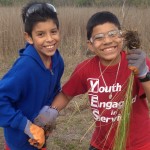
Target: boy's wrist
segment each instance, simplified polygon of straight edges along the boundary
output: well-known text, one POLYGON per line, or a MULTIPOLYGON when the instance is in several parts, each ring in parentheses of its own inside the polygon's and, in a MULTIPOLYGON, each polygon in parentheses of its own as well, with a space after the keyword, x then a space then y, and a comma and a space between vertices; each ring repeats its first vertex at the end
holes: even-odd
POLYGON ((32 124, 32 122, 28 120, 27 119, 27 123, 25 127, 24 132, 26 134, 31 138, 33 138, 33 136, 30 132, 30 127, 32 124))
POLYGON ((51 105, 50 108, 57 110, 59 113, 58 107, 51 105))
POLYGON ((140 78, 139 77, 140 82, 145 82, 150 81, 150 72, 146 72, 148 73, 144 76, 140 78))

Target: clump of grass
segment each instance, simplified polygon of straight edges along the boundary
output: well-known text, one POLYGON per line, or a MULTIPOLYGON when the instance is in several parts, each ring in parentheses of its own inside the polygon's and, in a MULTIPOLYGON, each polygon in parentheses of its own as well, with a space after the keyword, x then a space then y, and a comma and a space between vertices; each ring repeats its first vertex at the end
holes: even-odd
POLYGON ((130 50, 135 48, 135 49, 140 47, 141 45, 141 40, 140 40, 138 32, 136 31, 127 30, 124 35, 123 35, 125 40, 125 44, 128 49, 130 49, 130 50))

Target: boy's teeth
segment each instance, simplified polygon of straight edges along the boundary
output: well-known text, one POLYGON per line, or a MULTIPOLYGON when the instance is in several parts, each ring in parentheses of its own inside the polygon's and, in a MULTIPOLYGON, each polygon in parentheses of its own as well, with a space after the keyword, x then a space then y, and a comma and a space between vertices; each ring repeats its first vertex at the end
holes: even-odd
POLYGON ((53 48, 55 46, 51 45, 53 46, 48 46, 45 48, 53 48))
POLYGON ((107 48, 104 50, 108 51, 112 50, 112 48, 107 48))
POLYGON ((107 48, 104 50, 109 51, 110 51, 115 48, 113 47, 114 48, 110 47, 112 48, 107 48))

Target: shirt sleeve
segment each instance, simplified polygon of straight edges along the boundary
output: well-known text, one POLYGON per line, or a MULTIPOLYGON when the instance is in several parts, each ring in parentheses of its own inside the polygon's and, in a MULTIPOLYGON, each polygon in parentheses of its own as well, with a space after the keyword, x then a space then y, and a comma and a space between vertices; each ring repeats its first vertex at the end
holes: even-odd
POLYGON ((146 63, 149 68, 149 72, 150 70, 150 60, 147 56, 146 61, 146 63))
MULTIPOLYGON (((16 75, 16 70, 12 69, 3 77, 3 78, 0 82, 0 121, 0 126, 3 127, 10 127, 22 130, 24 131, 25 126, 27 122, 27 118, 22 114, 21 110, 18 109, 15 103, 19 101, 21 97, 22 85, 23 84, 21 80, 21 76, 16 75)), ((19 73, 21 71, 20 69, 19 73)))
MULTIPOLYGON (((141 84, 142 83, 139 83, 139 97, 142 98, 146 98, 146 95, 144 90, 141 84)), ((139 82, 141 81, 137 81, 139 82)))
POLYGON ((83 70, 81 69, 77 66, 73 73, 72 74, 70 78, 64 85, 62 88, 63 93, 69 96, 74 96, 86 93, 87 91, 86 83, 84 82, 86 82, 86 78, 84 72, 84 68, 83 70))
MULTIPOLYGON (((146 98, 146 95, 144 90, 141 84, 142 83, 138 83, 140 84, 139 92, 139 96, 142 98, 146 98)), ((149 68, 150 71, 150 59, 148 58, 146 58, 146 63, 149 68)), ((140 81, 139 80, 139 82, 140 82, 140 81)))

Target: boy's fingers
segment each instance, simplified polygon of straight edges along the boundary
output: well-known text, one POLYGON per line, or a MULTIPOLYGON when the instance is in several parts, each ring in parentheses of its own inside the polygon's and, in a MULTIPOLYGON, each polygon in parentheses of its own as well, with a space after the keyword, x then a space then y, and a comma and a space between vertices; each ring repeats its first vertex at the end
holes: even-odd
POLYGON ((129 66, 129 69, 133 71, 135 75, 138 75, 139 73, 139 71, 137 67, 133 66, 129 66))
POLYGON ((38 147, 39 146, 38 142, 34 139, 30 139, 28 140, 31 146, 32 144, 34 147, 38 147))

